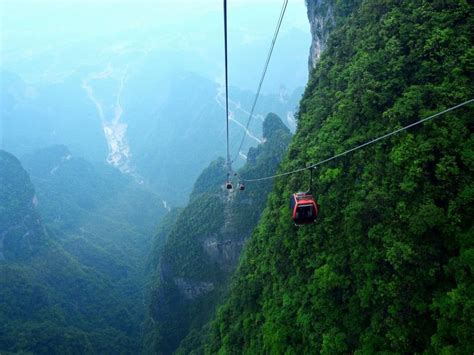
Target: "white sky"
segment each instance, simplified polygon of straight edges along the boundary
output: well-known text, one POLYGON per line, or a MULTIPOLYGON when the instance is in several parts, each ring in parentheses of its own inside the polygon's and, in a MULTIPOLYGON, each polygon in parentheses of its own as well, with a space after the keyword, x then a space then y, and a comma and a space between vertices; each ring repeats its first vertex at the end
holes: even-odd
MULTIPOLYGON (((124 6, 132 6, 136 8, 146 6, 145 10, 155 10, 160 9, 177 13, 188 13, 191 11, 205 12, 216 11, 222 11, 223 1, 219 0, 0 0, 0 18, 5 19, 10 15, 12 10, 21 11, 28 17, 28 12, 41 11, 48 7, 55 8, 73 8, 77 6, 124 6), (9 11, 2 11, 8 9, 9 11)), ((284 0, 228 0, 227 4, 229 11, 233 8, 269 6, 267 8, 281 8, 284 0)), ((299 12, 306 11, 305 0, 289 0, 287 12, 299 12)), ((307 19, 304 17, 299 20, 300 25, 307 25, 307 19)), ((1 27, 5 26, 0 23, 1 27)))
MULTIPOLYGON (((50 71, 50 66, 59 72, 67 72, 80 65, 94 63, 96 59, 94 55, 118 45, 149 46, 175 50, 190 49, 196 55, 205 56, 209 66, 215 66, 221 60, 223 0, 0 0, 0 69, 8 70, 30 78, 34 77, 36 72, 50 71)), ((239 64, 262 67, 262 59, 267 51, 284 0, 227 0, 228 11, 229 51, 235 67, 239 64), (258 42, 261 47, 249 46, 254 52, 245 51, 246 44, 258 42), (254 63, 244 59, 246 55, 255 57, 254 63)), ((273 67, 278 59, 294 53, 286 53, 281 38, 296 28, 307 35, 307 49, 310 43, 310 30, 306 12, 305 0, 289 0, 284 20, 280 32, 280 42, 275 51, 273 67)), ((306 68, 308 51, 301 49, 302 62, 294 63, 296 67, 306 68)))

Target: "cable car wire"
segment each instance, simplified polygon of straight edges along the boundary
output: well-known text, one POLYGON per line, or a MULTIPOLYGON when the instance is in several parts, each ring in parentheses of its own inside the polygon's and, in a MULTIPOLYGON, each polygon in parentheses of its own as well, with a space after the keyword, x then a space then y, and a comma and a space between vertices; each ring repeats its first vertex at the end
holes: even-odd
POLYGON ((225 62, 225 97, 226 119, 226 163, 228 171, 228 174, 230 174, 231 168, 230 152, 229 143, 229 115, 228 92, 228 60, 227 37, 227 1, 223 0, 224 22, 224 40, 225 62))
POLYGON ((470 99, 466 101, 454 106, 427 117, 383 135, 364 143, 328 158, 306 167, 297 169, 290 171, 265 177, 252 179, 241 179, 241 181, 250 182, 254 182, 272 179, 289 175, 304 171, 310 169, 312 169, 318 166, 365 147, 375 143, 396 134, 406 130, 410 128, 447 113, 474 102, 474 99, 470 99))
POLYGON ((251 109, 249 115, 242 138, 242 139, 235 155, 234 160, 238 158, 240 150, 242 149, 253 115, 260 93, 263 82, 266 74, 273 51, 284 16, 287 8, 288 0, 284 0, 280 14, 270 47, 259 84, 257 90, 251 109))

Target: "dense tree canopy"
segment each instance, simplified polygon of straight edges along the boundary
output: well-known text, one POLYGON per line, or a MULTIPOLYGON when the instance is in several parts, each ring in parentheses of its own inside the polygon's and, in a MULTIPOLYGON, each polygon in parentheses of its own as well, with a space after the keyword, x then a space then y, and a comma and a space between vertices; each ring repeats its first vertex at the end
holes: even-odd
MULTIPOLYGON (((53 176, 46 161, 35 160, 37 169, 47 171, 41 181, 41 193, 37 196, 29 175, 14 156, 0 149, 0 353, 64 354, 69 353, 136 353, 140 347, 140 322, 143 316, 140 312, 141 291, 135 271, 138 267, 119 255, 101 248, 91 238, 87 240, 78 236, 63 224, 52 230, 44 223, 38 205, 45 202, 45 214, 62 214, 61 222, 74 220, 79 209, 75 208, 77 200, 99 202, 97 198, 92 199, 91 187, 81 181, 81 175, 94 186, 101 186, 101 178, 89 170, 73 169, 78 166, 71 161, 71 166, 53 176), (68 193, 66 186, 79 186, 83 188, 68 193), (62 210, 57 206, 70 207, 62 210), (55 196, 54 191, 62 192, 55 196)), ((96 233, 96 239, 107 237, 106 233, 96 233)), ((137 234, 130 233, 122 232, 132 239, 137 234)), ((90 221, 86 226, 90 227, 94 218, 84 219, 90 221)), ((80 161, 81 165, 90 168, 90 164, 80 161)), ((120 235, 116 230, 115 237, 120 235)))
MULTIPOLYGON (((469 106, 327 164, 317 170, 314 189, 320 205, 320 218, 315 225, 297 228, 292 225, 287 202, 289 194, 305 185, 308 175, 303 173, 278 179, 263 216, 248 245, 235 277, 229 298, 220 309, 211 330, 212 335, 207 347, 208 353, 273 353, 277 354, 326 353, 448 353, 471 354, 474 350, 474 301, 473 268, 474 238, 472 226, 474 187, 473 107, 469 106)), ((361 2, 347 19, 334 29, 325 52, 312 74, 300 107, 298 130, 280 170, 287 171, 320 160, 473 97, 473 6, 466 1, 394 1, 367 0, 361 2)))

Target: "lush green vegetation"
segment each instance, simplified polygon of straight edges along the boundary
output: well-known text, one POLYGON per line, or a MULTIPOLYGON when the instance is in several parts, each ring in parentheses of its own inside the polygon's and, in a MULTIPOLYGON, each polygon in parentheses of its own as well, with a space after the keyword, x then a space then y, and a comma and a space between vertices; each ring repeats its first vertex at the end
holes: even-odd
MULTIPOLYGON (((287 204, 289 194, 306 186, 308 173, 278 178, 259 225, 248 244, 233 282, 229 298, 219 310, 206 349, 207 353, 264 353, 287 354, 318 353, 419 353, 472 354, 474 350, 474 293, 473 174, 474 168, 473 109, 470 105, 378 144, 326 164, 317 170, 314 187, 320 206, 320 217, 315 225, 297 228, 292 225, 287 204)), ((300 107, 299 126, 280 171, 286 171, 318 161, 401 126, 473 97, 474 55, 472 37, 474 26, 473 6, 466 1, 421 1, 364 0, 355 6, 353 12, 334 29, 325 52, 312 75, 300 107)))
POLYGON ((118 301, 119 295, 109 291, 112 283, 92 270, 83 266, 60 246, 46 231, 35 206, 34 189, 26 172, 21 166, 18 160, 4 151, 0 151, 0 200, 2 204, 1 234, 0 287, 0 352, 32 352, 41 354, 101 351, 130 351, 137 348, 136 340, 127 335, 130 318, 126 309, 122 308, 118 301))
POLYGON ((4 151, 0 151, 0 352, 29 352, 41 354, 88 353, 137 353, 140 349, 141 322, 144 316, 143 295, 145 256, 148 249, 152 227, 150 219, 157 221, 164 210, 160 200, 140 188, 129 179, 109 168, 96 167, 80 159, 75 158, 61 159, 69 154, 64 147, 54 147, 25 158, 39 188, 36 195, 28 174, 17 159, 4 151), (143 215, 135 218, 131 209, 143 210, 143 215))
MULTIPOLYGON (((172 216, 164 224, 157 236, 155 253, 159 253, 160 257, 154 257, 151 264, 154 271, 149 298, 149 310, 144 341, 146 352, 169 354, 179 348, 176 352, 185 354, 202 349, 207 333, 207 323, 212 316, 218 303, 226 293, 229 277, 235 268, 243 245, 257 223, 272 185, 270 181, 252 185, 243 192, 237 190, 231 193, 225 190, 223 185, 226 179, 225 163, 223 159, 219 159, 206 168, 196 182, 188 205, 177 215, 172 216), (176 220, 173 226, 168 222, 176 220)), ((269 114, 263 124, 263 133, 267 142, 250 150, 247 163, 239 172, 240 177, 247 178, 274 172, 290 141, 291 135, 276 114, 269 114)))
MULTIPOLYGON (((13 156, 0 150, 0 353, 62 354, 67 353, 136 353, 143 349, 146 353, 209 354, 399 353, 474 354, 474 231, 471 220, 474 215, 474 164, 473 109, 470 105, 317 168, 313 188, 321 210, 316 224, 295 228, 287 203, 291 193, 308 188, 308 172, 247 184, 245 192, 227 192, 222 185, 226 178, 223 158, 215 161, 198 177, 187 207, 170 211, 157 231, 155 225, 165 211, 159 198, 115 169, 70 157, 66 148, 57 146, 23 158, 32 179, 13 156)), ((473 97, 474 49, 474 6, 464 0, 364 0, 350 1, 329 0, 319 4, 321 12, 333 7, 335 23, 326 49, 312 74, 300 106, 298 130, 294 139, 277 116, 270 114, 263 123, 264 144, 251 149, 239 176, 250 179, 306 166, 473 97)))
POLYGON ((142 258, 144 251, 148 251, 146 243, 139 243, 150 236, 154 231, 159 221, 166 212, 161 200, 152 192, 136 182, 133 178, 105 164, 91 163, 81 158, 73 156, 65 146, 58 145, 46 148, 25 156, 21 159, 35 186, 37 194, 39 210, 49 228, 53 229, 56 233, 79 236, 92 240, 97 244, 117 253, 121 253, 120 249, 130 249, 129 252, 141 251, 135 257, 142 258), (144 250, 130 246, 141 244, 144 250))
POLYGON ((0 256, 0 260, 20 260, 29 258, 38 248, 44 240, 44 235, 41 224, 36 221, 38 217, 34 208, 34 188, 30 181, 28 174, 22 169, 17 159, 4 151, 0 151, 0 256))

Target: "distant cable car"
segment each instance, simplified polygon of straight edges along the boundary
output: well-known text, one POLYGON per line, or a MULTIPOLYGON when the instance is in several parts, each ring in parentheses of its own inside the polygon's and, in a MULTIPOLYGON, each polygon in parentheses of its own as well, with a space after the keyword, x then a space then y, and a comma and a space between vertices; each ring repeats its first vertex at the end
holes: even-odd
POLYGON ((309 168, 310 170, 310 187, 308 192, 298 192, 293 194, 290 198, 290 208, 292 212, 292 217, 295 225, 310 224, 314 223, 317 217, 318 213, 318 209, 317 204, 312 194, 312 186, 313 168, 309 168))
POLYGON ((228 167, 229 170, 227 174, 227 180, 225 185, 227 190, 232 190, 233 188, 233 186, 231 180, 231 169, 229 164, 228 167))

